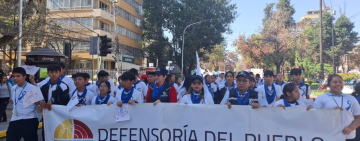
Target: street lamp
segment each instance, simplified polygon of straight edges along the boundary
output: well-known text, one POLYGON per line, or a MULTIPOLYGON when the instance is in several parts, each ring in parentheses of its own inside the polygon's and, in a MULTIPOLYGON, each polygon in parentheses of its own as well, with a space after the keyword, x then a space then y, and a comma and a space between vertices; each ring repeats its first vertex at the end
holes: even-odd
POLYGON ((182 70, 181 74, 181 78, 183 78, 183 67, 184 69, 183 60, 184 49, 185 35, 187 28, 193 25, 202 23, 203 22, 207 21, 209 20, 204 20, 202 21, 198 21, 200 22, 193 23, 187 26, 186 27, 183 32, 183 37, 182 52, 182 67, 181 72, 182 70))

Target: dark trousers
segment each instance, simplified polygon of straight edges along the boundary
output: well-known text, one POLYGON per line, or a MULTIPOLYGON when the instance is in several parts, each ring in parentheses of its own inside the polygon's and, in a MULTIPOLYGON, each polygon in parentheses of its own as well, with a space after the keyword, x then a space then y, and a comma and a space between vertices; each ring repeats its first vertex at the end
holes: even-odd
POLYGON ((37 133, 38 125, 39 123, 38 118, 33 118, 31 119, 25 119, 21 120, 13 121, 10 122, 6 133, 6 140, 9 141, 20 141, 22 137, 26 141, 37 141, 38 139, 37 133))
POLYGON ((3 118, 1 119, 6 121, 7 120, 6 109, 9 102, 9 97, 5 98, 0 98, 0 118, 3 118))

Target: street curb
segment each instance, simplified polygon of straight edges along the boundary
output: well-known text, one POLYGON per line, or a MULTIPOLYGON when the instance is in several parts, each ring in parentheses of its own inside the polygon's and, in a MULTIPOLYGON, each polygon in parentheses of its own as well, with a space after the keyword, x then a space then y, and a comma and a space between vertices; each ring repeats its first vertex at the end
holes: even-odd
MULTIPOLYGON (((5 131, 0 131, 0 138, 2 138, 6 137, 6 131, 8 130, 3 130, 5 131)), ((42 128, 43 125, 41 121, 38 126, 38 129, 42 128)))

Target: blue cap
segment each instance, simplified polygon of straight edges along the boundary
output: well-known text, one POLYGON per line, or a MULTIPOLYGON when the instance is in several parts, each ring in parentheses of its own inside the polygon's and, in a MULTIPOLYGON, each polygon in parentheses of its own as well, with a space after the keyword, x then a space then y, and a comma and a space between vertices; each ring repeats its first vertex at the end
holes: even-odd
POLYGON ((236 78, 243 77, 247 78, 248 80, 249 78, 249 77, 247 73, 248 72, 238 72, 236 78))
POLYGON ((166 68, 160 68, 160 67, 156 69, 155 73, 159 75, 167 75, 168 74, 168 70, 164 69, 166 68))
POLYGON ((197 79, 201 80, 201 82, 203 82, 203 78, 202 77, 198 75, 194 75, 192 79, 193 82, 196 78, 197 79))

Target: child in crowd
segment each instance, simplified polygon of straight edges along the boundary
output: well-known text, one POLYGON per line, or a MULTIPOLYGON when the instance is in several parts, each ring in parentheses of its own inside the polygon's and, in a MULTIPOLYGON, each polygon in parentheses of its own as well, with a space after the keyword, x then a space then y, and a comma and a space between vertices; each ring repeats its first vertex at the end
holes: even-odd
POLYGON ((143 99, 143 98, 140 92, 138 91, 132 86, 136 80, 136 78, 134 74, 130 72, 126 72, 121 75, 121 78, 123 89, 118 91, 117 93, 118 93, 116 97, 117 105, 117 106, 122 107, 123 104, 126 103, 131 104, 138 103, 142 103, 143 99))
POLYGON ((88 84, 89 78, 90 78, 89 74, 85 73, 76 73, 74 76, 74 81, 76 88, 76 89, 72 94, 72 95, 77 94, 78 100, 79 100, 79 104, 77 106, 79 107, 83 105, 91 105, 91 102, 95 94, 88 90, 87 91, 86 84, 88 84))
POLYGON ((105 81, 100 82, 98 87, 100 94, 94 97, 93 98, 91 104, 92 105, 99 105, 106 104, 110 105, 114 103, 116 103, 116 99, 112 96, 110 95, 111 91, 111 87, 110 82, 109 83, 106 79, 105 81))
MULTIPOLYGON (((286 84, 283 89, 283 92, 284 98, 279 100, 275 102, 274 107, 283 107, 285 110, 285 107, 306 107, 306 104, 304 102, 300 101, 299 102, 300 94, 298 88, 295 84, 291 83, 290 84, 286 84)), ((311 108, 310 106, 308 109, 308 111, 310 107, 311 108)))
POLYGON ((214 104, 212 97, 210 93, 206 93, 204 89, 203 79, 201 76, 197 75, 193 76, 190 90, 179 100, 179 103, 188 104, 214 104))

